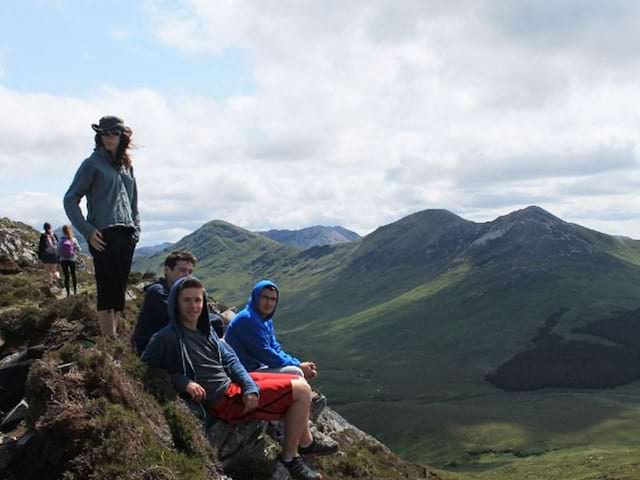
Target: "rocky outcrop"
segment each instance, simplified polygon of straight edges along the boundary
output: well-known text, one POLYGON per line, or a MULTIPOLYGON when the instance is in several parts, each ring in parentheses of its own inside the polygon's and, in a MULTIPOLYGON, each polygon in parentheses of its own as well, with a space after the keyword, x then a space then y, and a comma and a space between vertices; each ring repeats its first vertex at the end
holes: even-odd
MULTIPOLYGON (((395 479, 425 479, 438 480, 440 477, 423 466, 412 464, 401 459, 392 453, 389 449, 374 438, 353 426, 335 411, 327 407, 311 428, 314 437, 331 438, 339 443, 340 451, 335 455, 308 460, 328 478, 335 480, 346 479, 388 480, 395 479)), ((285 480, 289 477, 283 466, 276 461, 280 449, 273 425, 263 422, 253 422, 237 427, 219 422, 208 429, 208 437, 211 443, 216 449, 219 461, 223 464, 225 470, 234 480, 259 478, 273 480, 285 480)))
POLYGON ((7 218, 0 218, 0 256, 13 261, 22 266, 32 266, 38 263, 37 252, 39 233, 34 228, 21 222, 14 222, 7 218))

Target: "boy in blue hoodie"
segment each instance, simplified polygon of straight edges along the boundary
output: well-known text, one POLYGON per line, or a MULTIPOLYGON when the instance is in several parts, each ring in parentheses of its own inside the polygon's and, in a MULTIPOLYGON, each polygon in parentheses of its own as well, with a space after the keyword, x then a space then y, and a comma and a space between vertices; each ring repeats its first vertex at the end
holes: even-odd
POLYGON ((280 460, 294 479, 309 480, 321 480, 323 476, 306 465, 299 453, 305 455, 335 453, 338 445, 314 439, 309 429, 309 408, 311 400, 311 390, 307 382, 299 376, 283 374, 249 373, 244 369, 234 352, 212 332, 208 314, 206 293, 201 282, 193 277, 183 277, 175 282, 170 291, 168 301, 169 324, 153 336, 142 355, 142 360, 150 366, 167 370, 175 389, 206 415, 211 414, 224 421, 231 423, 245 422, 251 420, 275 420, 284 419, 284 438, 282 454, 280 460))
POLYGON ((243 365, 249 371, 288 373, 294 373, 309 379, 315 378, 318 373, 315 362, 302 361, 284 351, 276 338, 272 320, 276 310, 279 298, 279 290, 275 283, 268 280, 262 280, 255 285, 245 308, 236 315, 227 328, 225 335, 225 341, 234 349, 243 365))

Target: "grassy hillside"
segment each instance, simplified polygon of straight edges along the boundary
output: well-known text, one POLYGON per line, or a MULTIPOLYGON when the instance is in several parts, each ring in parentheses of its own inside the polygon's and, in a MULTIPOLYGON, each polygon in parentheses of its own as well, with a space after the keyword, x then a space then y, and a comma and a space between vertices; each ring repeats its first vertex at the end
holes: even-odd
POLYGON ((621 347, 614 335, 592 325, 614 325, 617 312, 640 308, 640 242, 606 235, 564 222, 536 206, 485 223, 472 223, 442 209, 419 212, 381 228, 357 242, 297 252, 221 222, 212 222, 181 242, 204 260, 198 271, 210 288, 242 304, 255 280, 268 276, 280 284, 282 293, 277 319, 280 341, 300 357, 316 359, 322 368, 318 383, 341 413, 411 459, 458 468, 488 469, 490 455, 496 455, 495 464, 515 465, 526 455, 596 444, 609 448, 638 446, 632 433, 634 422, 624 423, 620 418, 639 420, 637 389, 634 382, 624 387, 623 401, 612 394, 619 389, 569 393, 561 388, 510 394, 486 382, 485 375, 506 372, 502 384, 513 387, 516 376, 524 387, 616 385, 609 376, 620 358, 640 358, 635 345, 621 347), (597 364, 609 365, 604 374, 577 366, 563 367, 576 348, 597 364), (614 348, 628 356, 610 358, 610 347, 614 348))
MULTIPOLYGON (((193 480, 254 480, 282 478, 284 468, 275 461, 281 449, 261 422, 252 422, 235 427, 219 422, 205 433, 200 422, 177 395, 166 372, 147 368, 132 351, 129 340, 142 300, 138 274, 130 278, 129 298, 119 326, 119 339, 96 337, 98 330, 93 279, 84 273, 80 278, 80 294, 60 299, 47 288, 42 288, 41 272, 34 269, 14 275, 0 275, 0 358, 1 364, 0 413, 2 417, 25 397, 28 407, 24 416, 0 425, 0 476, 3 480, 112 479, 150 480, 188 479, 193 480)), ((354 428, 328 407, 312 427, 314 436, 320 431, 339 442, 341 454, 309 461, 327 478, 338 480, 397 480, 411 478, 446 480, 423 465, 412 464, 399 458, 373 438, 354 428)))

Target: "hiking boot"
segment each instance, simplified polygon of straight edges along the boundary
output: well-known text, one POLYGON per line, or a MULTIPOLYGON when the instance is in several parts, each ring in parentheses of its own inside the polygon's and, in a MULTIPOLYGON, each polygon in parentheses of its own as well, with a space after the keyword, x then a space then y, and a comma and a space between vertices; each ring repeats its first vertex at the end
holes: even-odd
POLYGON ((322 480, 323 478, 321 474, 315 471, 308 466, 300 456, 296 456, 289 462, 284 461, 282 458, 279 459, 288 471, 292 479, 305 480, 322 480))
POLYGON ((299 446, 298 452, 303 455, 329 455, 338 452, 338 446, 336 442, 330 441, 325 441, 314 438, 311 443, 311 444, 306 447, 299 446))
POLYGON ((309 419, 315 423, 327 405, 327 398, 321 393, 313 390, 312 395, 311 402, 309 419))

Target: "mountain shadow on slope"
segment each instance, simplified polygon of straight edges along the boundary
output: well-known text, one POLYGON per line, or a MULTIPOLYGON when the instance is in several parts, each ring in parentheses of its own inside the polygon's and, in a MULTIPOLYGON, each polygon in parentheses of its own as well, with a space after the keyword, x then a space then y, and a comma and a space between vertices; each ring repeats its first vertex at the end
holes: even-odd
POLYGON ((509 391, 521 391, 548 388, 593 388, 602 389, 616 387, 640 379, 640 309, 618 312, 615 316, 596 320, 583 327, 571 329, 576 333, 587 334, 614 342, 617 345, 606 345, 587 341, 565 340, 559 335, 552 332, 566 309, 552 314, 545 322, 534 339, 535 346, 531 349, 517 354, 497 368, 495 372, 485 376, 486 380, 499 388, 509 391))
POLYGON ((573 332, 587 334, 603 338, 624 346, 628 348, 640 348, 640 308, 632 310, 616 312, 615 316, 608 318, 599 319, 584 326, 572 330, 573 332))

